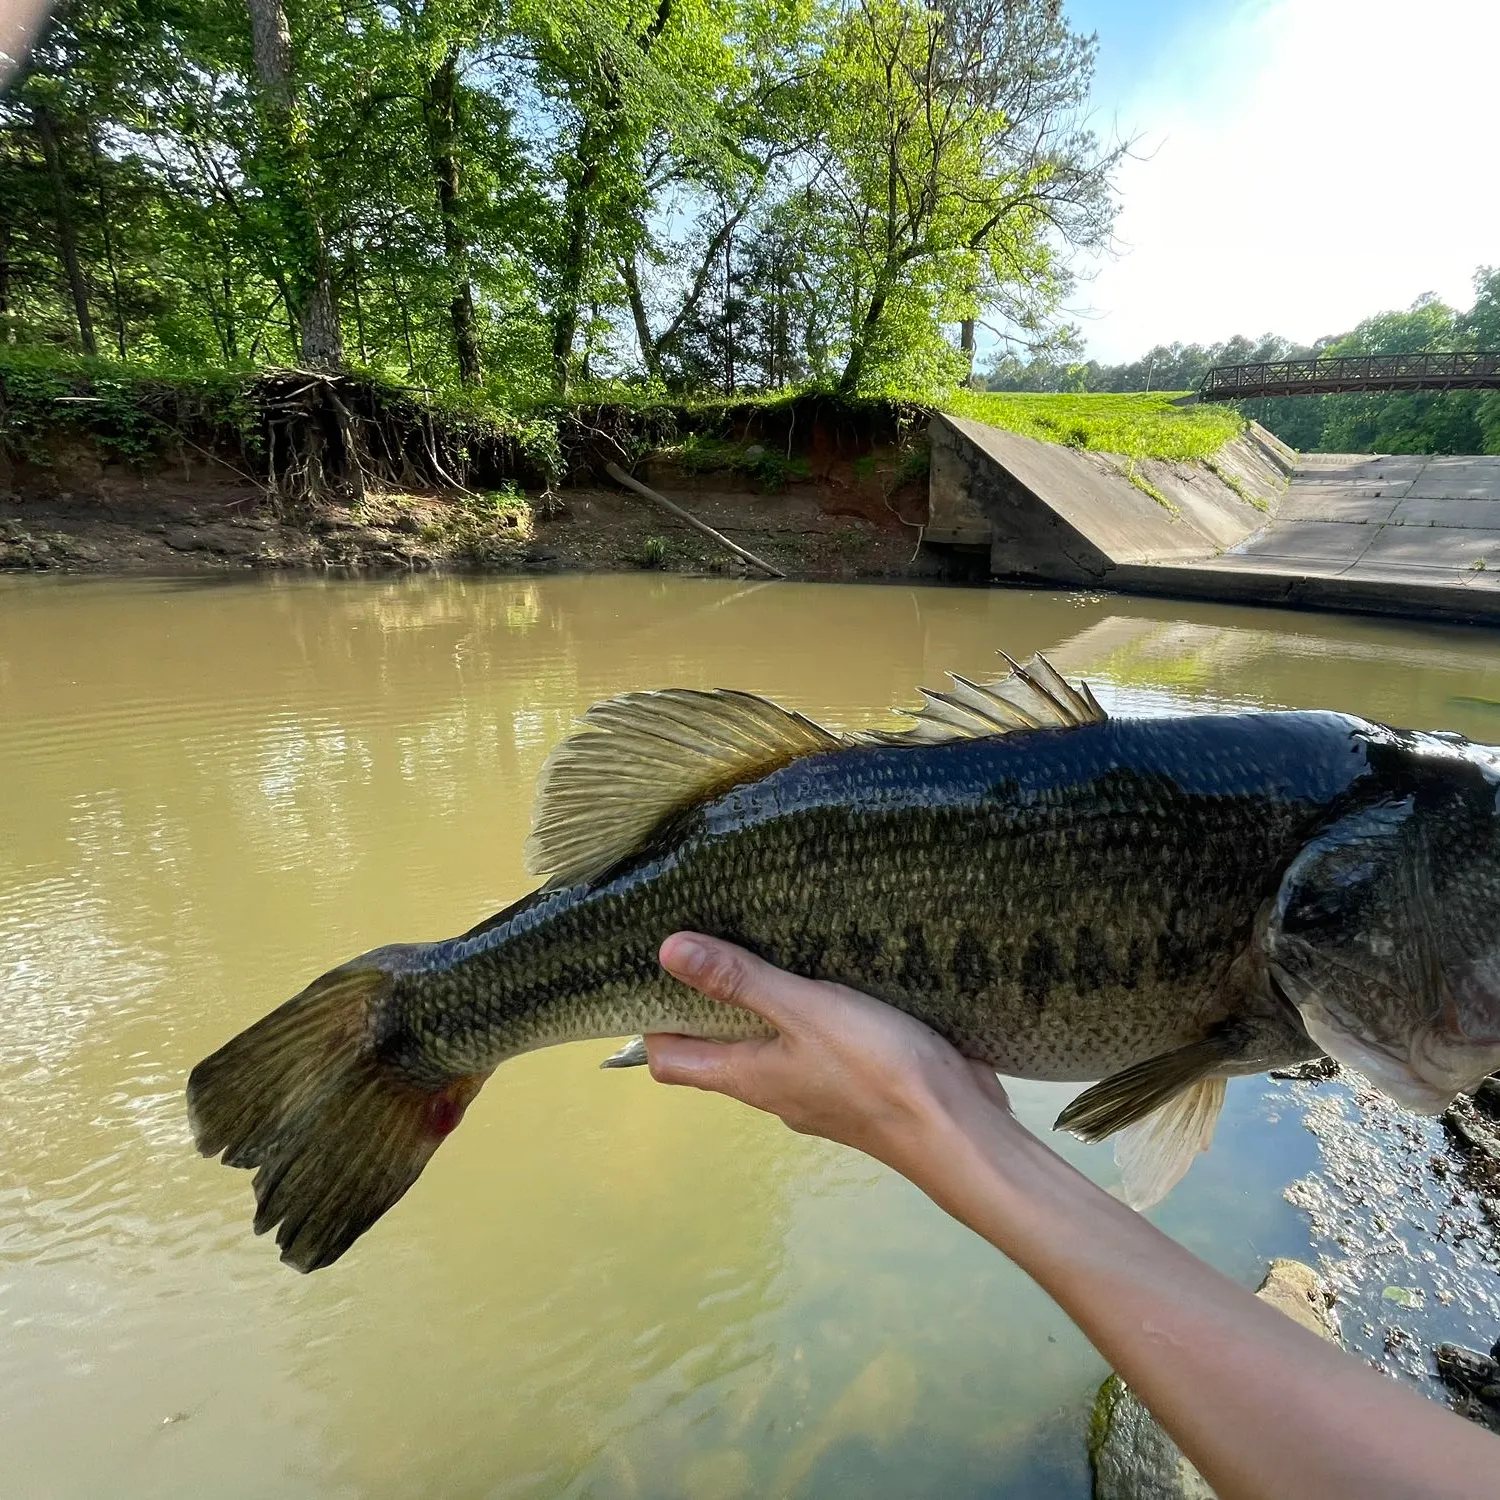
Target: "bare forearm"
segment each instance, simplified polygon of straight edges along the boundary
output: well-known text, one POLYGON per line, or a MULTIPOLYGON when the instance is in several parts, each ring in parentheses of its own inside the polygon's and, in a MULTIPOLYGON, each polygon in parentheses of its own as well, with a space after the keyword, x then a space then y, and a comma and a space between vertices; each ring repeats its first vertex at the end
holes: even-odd
POLYGON ((1049 1292, 1151 1410, 1224 1500, 1287 1500, 1291 1497, 1430 1500, 1500 1494, 1500 1446, 1495 1439, 1327 1344, 1198 1259, 1092 1183, 998 1111, 993 1122, 940 1123, 910 1163, 896 1163, 941 1205, 1009 1256, 1049 1292))

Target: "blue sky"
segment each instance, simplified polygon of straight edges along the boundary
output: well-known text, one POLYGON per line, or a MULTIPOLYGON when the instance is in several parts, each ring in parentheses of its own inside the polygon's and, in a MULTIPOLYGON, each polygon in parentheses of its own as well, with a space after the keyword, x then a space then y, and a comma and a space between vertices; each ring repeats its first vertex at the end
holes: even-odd
POLYGON ((1500 57, 1500 0, 1084 0, 1068 0, 1066 10, 1074 29, 1099 33, 1100 51, 1092 107, 1095 128, 1139 137, 1139 158, 1122 167, 1119 254, 1090 264, 1067 313, 1082 328, 1090 354, 1108 361, 1135 357, 1155 342, 1210 340, 1275 331, 1300 341, 1342 331, 1370 312, 1407 305, 1426 290, 1466 307, 1476 266, 1500 263, 1500 132, 1495 125, 1496 59, 1500 57))

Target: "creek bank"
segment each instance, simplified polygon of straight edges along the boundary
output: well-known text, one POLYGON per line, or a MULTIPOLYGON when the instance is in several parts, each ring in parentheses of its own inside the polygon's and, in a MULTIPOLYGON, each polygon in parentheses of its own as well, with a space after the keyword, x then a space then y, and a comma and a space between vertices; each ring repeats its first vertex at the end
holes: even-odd
POLYGON ((925 415, 900 402, 853 402, 820 395, 709 406, 604 404, 535 414, 523 421, 434 408, 377 382, 293 370, 200 383, 35 375, 0 364, 0 569, 189 573, 255 568, 593 570, 639 567, 682 572, 741 572, 742 564, 660 510, 600 479, 605 464, 616 461, 730 538, 797 578, 940 577, 953 570, 943 559, 917 555, 928 502, 925 415))
MULTIPOLYGON (((555 491, 547 501, 506 493, 463 500, 448 496, 374 492, 357 509, 334 506, 288 510, 252 493, 213 494, 202 487, 148 480, 128 504, 101 504, 94 498, 0 499, 0 570, 172 574, 276 569, 546 571, 601 571, 635 568, 688 573, 745 574, 746 565, 642 500, 597 488, 555 491)), ((673 494, 709 524, 798 578, 829 580, 925 575, 914 559, 917 531, 828 510, 828 496, 809 484, 774 495, 693 489, 673 494)))

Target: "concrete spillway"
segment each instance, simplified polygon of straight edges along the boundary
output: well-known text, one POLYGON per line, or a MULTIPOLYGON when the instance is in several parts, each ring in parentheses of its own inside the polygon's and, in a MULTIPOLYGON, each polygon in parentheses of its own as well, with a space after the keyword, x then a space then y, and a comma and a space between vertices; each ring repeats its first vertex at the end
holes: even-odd
POLYGON ((1253 427, 1206 463, 1140 462, 1048 444, 967 420, 940 416, 932 429, 931 517, 924 537, 937 544, 988 549, 991 574, 998 579, 1102 587, 1128 592, 1352 610, 1458 620, 1500 621, 1500 457, 1296 455, 1262 429, 1253 427))

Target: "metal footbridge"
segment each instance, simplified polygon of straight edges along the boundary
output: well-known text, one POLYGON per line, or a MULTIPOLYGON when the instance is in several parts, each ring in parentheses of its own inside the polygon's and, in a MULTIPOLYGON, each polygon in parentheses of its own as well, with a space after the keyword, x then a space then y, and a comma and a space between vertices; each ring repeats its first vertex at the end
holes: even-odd
POLYGON ((1314 357, 1218 366, 1207 371, 1197 392, 1200 401, 1231 401, 1257 397, 1358 392, 1363 391, 1500 389, 1500 351, 1314 357))

